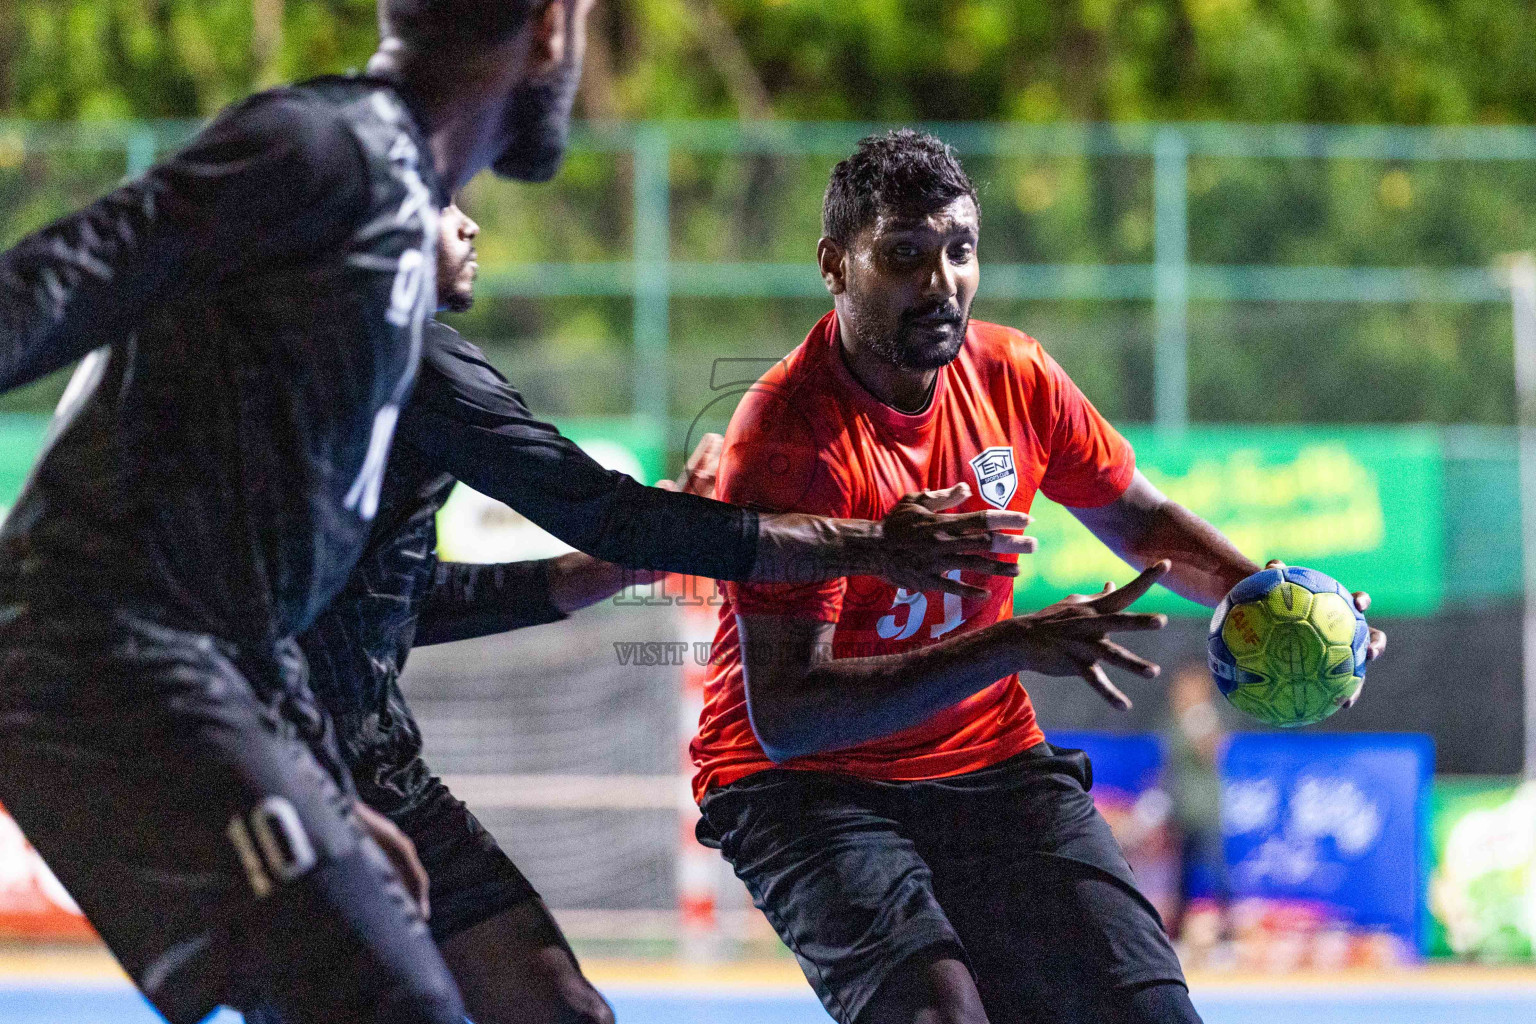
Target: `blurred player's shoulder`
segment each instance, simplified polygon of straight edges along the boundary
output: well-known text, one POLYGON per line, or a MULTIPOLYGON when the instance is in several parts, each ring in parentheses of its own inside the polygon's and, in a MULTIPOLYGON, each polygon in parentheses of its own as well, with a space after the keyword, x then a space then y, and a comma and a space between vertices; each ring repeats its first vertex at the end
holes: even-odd
MULTIPOLYGON (((172 208, 225 194, 235 195, 249 208, 230 212, 258 231, 279 229, 287 218, 308 217, 316 233, 325 227, 359 226, 370 213, 375 196, 369 181, 388 172, 399 138, 408 137, 417 151, 419 133, 403 104, 387 84, 359 78, 332 77, 272 88, 240 100, 222 109, 186 148, 168 157, 156 177, 154 186, 170 193, 164 201, 172 208)), ((431 173, 413 158, 413 173, 431 173)))
POLYGON ((456 329, 435 319, 429 319, 424 326, 424 363, 433 365, 436 369, 448 369, 460 363, 472 363, 489 367, 489 362, 483 351, 475 344, 462 336, 456 329))
POLYGON ((210 123, 205 133, 217 137, 226 133, 229 127, 239 125, 242 138, 258 139, 299 152, 324 153, 336 146, 355 145, 348 140, 352 127, 347 108, 361 97, 358 87, 338 88, 327 78, 276 87, 248 96, 222 109, 210 123))
POLYGON ((530 417, 521 397, 481 348, 448 325, 433 319, 426 322, 423 337, 423 356, 410 407, 462 422, 491 423, 481 417, 510 414, 520 417, 530 417))

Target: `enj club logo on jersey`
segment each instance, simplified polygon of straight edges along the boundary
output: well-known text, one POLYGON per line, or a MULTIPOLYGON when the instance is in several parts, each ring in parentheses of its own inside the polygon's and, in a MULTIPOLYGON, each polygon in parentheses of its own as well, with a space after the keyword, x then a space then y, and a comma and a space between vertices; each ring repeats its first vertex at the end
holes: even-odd
POLYGON ((969 462, 976 478, 978 494, 989 504, 999 509, 1005 509, 1016 491, 1018 482, 1013 449, 1004 445, 985 449, 969 462))

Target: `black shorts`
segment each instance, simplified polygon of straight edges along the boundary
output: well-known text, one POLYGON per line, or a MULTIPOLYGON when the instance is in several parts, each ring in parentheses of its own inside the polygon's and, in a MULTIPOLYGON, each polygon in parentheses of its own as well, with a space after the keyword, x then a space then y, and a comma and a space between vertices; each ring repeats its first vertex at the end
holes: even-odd
POLYGON ((338 745, 359 798, 392 820, 413 842, 429 878, 430 930, 439 944, 520 904, 540 898, 534 888, 464 803, 458 800, 423 760, 421 731, 395 679, 361 697, 355 689, 321 685, 316 695, 336 725, 338 745))
POLYGON ((440 945, 456 935, 521 904, 539 898, 536 890, 462 801, 458 800, 438 778, 432 777, 409 806, 389 816, 414 843, 429 878, 431 911, 428 923, 434 938, 440 945))
POLYGON ((194 1024, 221 1003, 265 1013, 288 1024, 327 1021, 460 1022, 463 1011, 456 989, 419 913, 378 846, 364 835, 334 766, 324 766, 323 729, 296 678, 275 660, 237 666, 237 651, 213 637, 171 629, 121 612, 72 619, 0 607, 0 798, 145 995, 174 1024, 194 1024))
POLYGON ((951 956, 968 963, 992 1023, 1099 1022, 1116 994, 1159 982, 1183 983, 1182 971, 1155 909, 1142 897, 1114 838, 1090 798, 1091 768, 1084 753, 1041 745, 995 766, 955 777, 913 782, 881 782, 828 773, 778 769, 765 771, 705 794, 698 834, 702 843, 720 848, 785 943, 793 951, 828 1012, 843 1024, 852 1024, 887 981, 917 958, 951 956))

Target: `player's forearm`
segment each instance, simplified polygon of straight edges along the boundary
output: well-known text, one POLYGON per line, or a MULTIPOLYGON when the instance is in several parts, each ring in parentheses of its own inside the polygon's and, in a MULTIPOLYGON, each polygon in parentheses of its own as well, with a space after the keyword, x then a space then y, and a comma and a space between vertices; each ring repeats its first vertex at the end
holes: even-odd
POLYGON ((751 582, 813 582, 846 576, 874 574, 877 564, 874 554, 878 541, 880 524, 861 520, 839 519, 796 513, 765 514, 758 516, 757 556, 752 569, 751 582))
POLYGON ((1240 581, 1260 568, 1244 555, 1217 529, 1179 504, 1168 501, 1148 516, 1143 532, 1116 552, 1139 570, 1161 559, 1168 559, 1173 566, 1161 583, 1179 594, 1212 608, 1240 581))
POLYGON ((413 646, 423 646, 488 636, 563 619, 566 613, 551 600, 549 569, 551 560, 482 565, 444 562, 435 567, 433 582, 418 620, 413 646))
POLYGON ((809 668, 770 664, 773 655, 754 652, 747 676, 748 703, 754 729, 768 756, 775 762, 840 749, 877 739, 917 725, 941 711, 1027 667, 1022 634, 1028 629, 1017 620, 1006 620, 988 627, 899 654, 832 659, 829 652, 809 668), (752 678, 764 679, 764 685, 753 687, 752 678))
POLYGON ((601 560, 581 552, 571 552, 547 561, 548 596, 551 605, 565 614, 590 606, 610 597, 631 585, 651 583, 658 574, 648 570, 632 570, 601 560))
POLYGON ((1181 505, 1166 498, 1138 472, 1132 486, 1121 499, 1100 509, 1073 509, 1073 514, 1112 550, 1139 571, 1165 558, 1173 565, 1160 583, 1184 597, 1214 607, 1236 583, 1260 568, 1232 544, 1220 531, 1181 505))
POLYGON ((408 412, 399 443, 411 445, 432 463, 481 493, 504 502, 559 539, 594 558, 636 570, 669 571, 717 579, 748 580, 760 548, 757 512, 694 495, 644 486, 628 476, 605 469, 551 425, 536 420, 511 388, 484 375, 455 384, 442 398, 429 394, 408 412), (463 407, 477 400, 489 407, 467 416, 463 407))

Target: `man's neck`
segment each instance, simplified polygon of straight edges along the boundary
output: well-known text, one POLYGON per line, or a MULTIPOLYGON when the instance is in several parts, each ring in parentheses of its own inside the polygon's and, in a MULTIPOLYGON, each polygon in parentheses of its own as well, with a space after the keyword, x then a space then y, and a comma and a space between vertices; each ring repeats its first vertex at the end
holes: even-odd
POLYGON ((851 339, 844 323, 840 318, 839 323, 840 342, 839 347, 845 365, 858 382, 877 400, 899 412, 910 414, 920 411, 928 404, 939 370, 915 370, 896 366, 863 348, 851 339))

